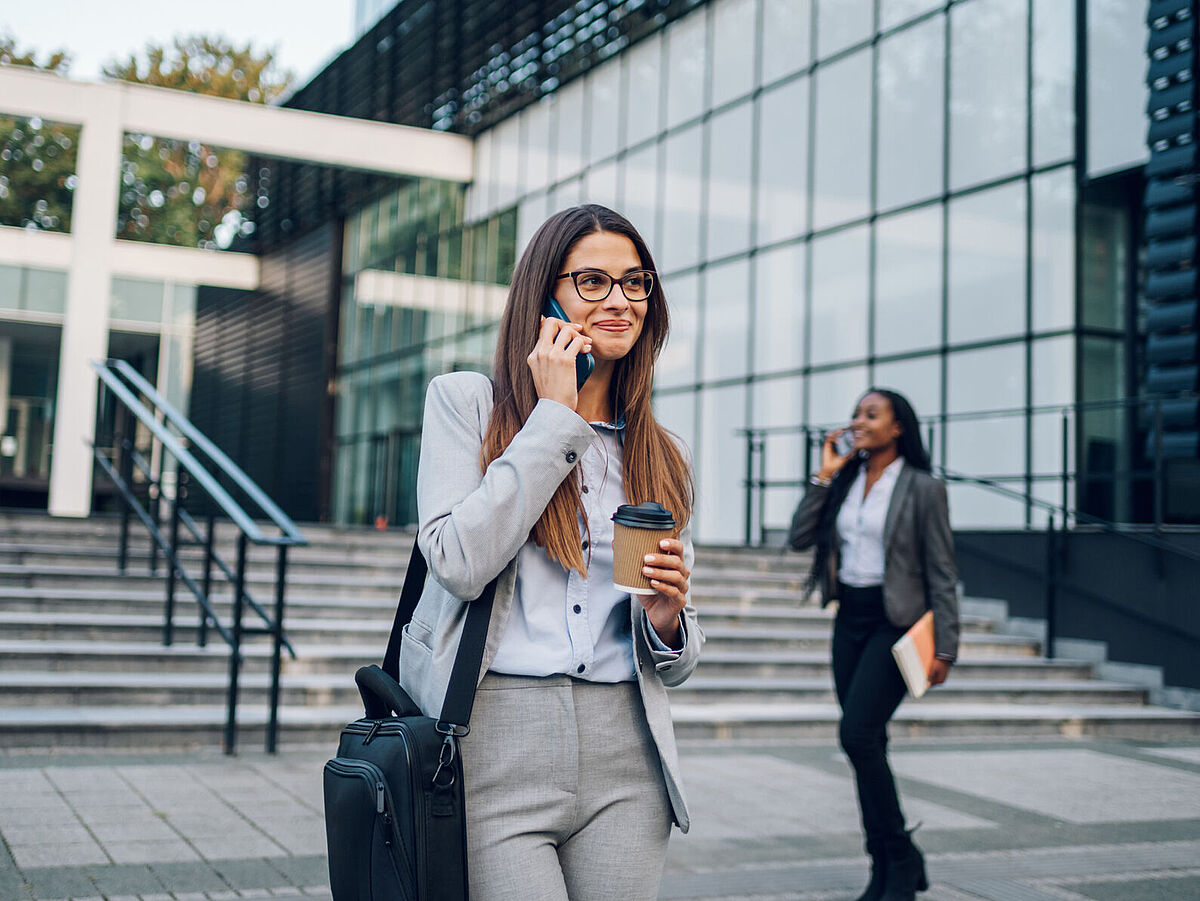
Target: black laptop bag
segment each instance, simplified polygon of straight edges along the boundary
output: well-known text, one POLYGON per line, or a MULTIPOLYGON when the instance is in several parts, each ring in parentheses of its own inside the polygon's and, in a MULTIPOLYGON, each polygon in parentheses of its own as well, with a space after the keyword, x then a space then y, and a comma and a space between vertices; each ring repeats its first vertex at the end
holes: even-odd
POLYGON ((398 683, 400 637, 419 600, 427 573, 426 562, 415 544, 382 666, 360 667, 355 676, 366 714, 343 729, 336 757, 327 762, 324 769, 324 801, 332 901, 465 901, 469 898, 465 827, 465 788, 458 743, 469 731, 469 721, 496 585, 493 579, 478 600, 471 601, 440 719, 425 716, 398 683))

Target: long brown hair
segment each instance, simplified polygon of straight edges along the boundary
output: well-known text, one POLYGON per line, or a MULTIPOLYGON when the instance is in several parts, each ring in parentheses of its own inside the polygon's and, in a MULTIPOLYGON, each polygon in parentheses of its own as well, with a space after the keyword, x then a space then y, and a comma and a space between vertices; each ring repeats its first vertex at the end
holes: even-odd
MULTIPOLYGON (((643 267, 654 271, 654 261, 642 237, 626 218, 604 206, 589 204, 557 212, 538 229, 516 265, 501 322, 493 368, 494 408, 482 444, 481 463, 484 469, 503 453, 539 401, 527 359, 539 337, 542 309, 568 254, 578 241, 589 234, 608 232, 626 236, 634 245, 643 267)), ((651 406, 654 364, 668 336, 669 318, 665 296, 656 279, 641 334, 629 353, 615 363, 610 395, 614 415, 626 417, 621 470, 628 502, 658 501, 673 512, 680 531, 691 517, 693 488, 690 470, 672 435, 655 420, 651 406)), ((563 480, 530 535, 561 566, 587 574, 579 536, 578 518, 582 508, 578 476, 563 480)))

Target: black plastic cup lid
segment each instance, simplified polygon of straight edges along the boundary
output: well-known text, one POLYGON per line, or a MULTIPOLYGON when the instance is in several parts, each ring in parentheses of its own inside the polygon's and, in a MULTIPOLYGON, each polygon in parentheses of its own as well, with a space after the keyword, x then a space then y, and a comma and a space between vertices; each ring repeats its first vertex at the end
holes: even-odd
POLYGON ((657 502, 649 501, 636 505, 620 505, 612 517, 612 521, 631 528, 656 529, 670 529, 675 527, 675 521, 672 513, 657 502))

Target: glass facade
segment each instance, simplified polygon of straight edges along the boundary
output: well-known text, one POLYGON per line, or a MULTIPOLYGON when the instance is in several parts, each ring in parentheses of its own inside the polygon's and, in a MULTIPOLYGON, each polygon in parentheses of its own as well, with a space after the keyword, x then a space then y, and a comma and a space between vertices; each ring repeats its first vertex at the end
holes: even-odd
MULTIPOLYGON (((1125 396, 1131 303, 1129 210, 1081 203, 1078 187, 1091 174, 1144 161, 1143 68, 1140 7, 1110 0, 1087 0, 1087 30, 1079 34, 1075 3, 1049 0, 710 0, 627 46, 617 41, 586 71, 477 134, 475 181, 454 199, 441 195, 439 219, 427 227, 456 248, 458 264, 415 268, 386 249, 400 246, 385 223, 398 207, 386 199, 358 210, 348 222, 338 432, 339 519, 405 521, 405 479, 365 474, 410 465, 379 443, 390 428, 414 435, 420 412, 398 385, 457 367, 487 368, 498 305, 463 311, 403 310, 363 292, 380 290, 376 270, 463 281, 501 302, 513 261, 548 214, 578 201, 613 205, 634 221, 654 250, 672 313, 672 336, 658 367, 655 400, 660 417, 694 449, 699 501, 696 529, 701 541, 738 542, 751 532, 744 489, 747 428, 776 428, 763 441, 763 477, 794 482, 805 466, 801 430, 844 423, 858 394, 871 384, 896 388, 914 400, 937 464, 1057 500, 1064 447, 1058 405, 1125 396), (1086 86, 1077 92, 1077 48, 1085 48, 1086 86), (1011 411, 985 420, 963 418, 983 410, 1011 411)), ((952 485, 952 518, 961 527, 1039 524, 1037 510, 977 489, 952 485)), ((1106 460, 1129 453, 1121 416, 1091 414, 1072 424, 1066 450, 1070 470, 1093 448, 1106 460)), ((766 492, 759 521, 770 530, 785 526, 799 492, 795 484, 766 492)))

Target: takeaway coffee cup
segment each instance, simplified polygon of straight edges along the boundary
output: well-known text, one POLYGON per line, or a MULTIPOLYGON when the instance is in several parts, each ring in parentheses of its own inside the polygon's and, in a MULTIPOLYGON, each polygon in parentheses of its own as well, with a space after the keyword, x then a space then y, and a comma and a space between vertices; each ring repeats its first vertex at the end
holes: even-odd
POLYGON ((644 556, 651 553, 660 553, 659 542, 674 535, 675 525, 673 514, 659 503, 651 501, 636 505, 621 505, 611 518, 614 523, 613 549, 614 553, 614 587, 632 594, 649 596, 656 593, 650 582, 643 574, 644 556))

